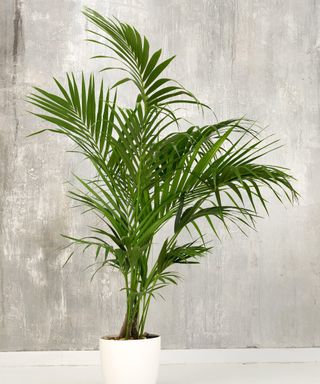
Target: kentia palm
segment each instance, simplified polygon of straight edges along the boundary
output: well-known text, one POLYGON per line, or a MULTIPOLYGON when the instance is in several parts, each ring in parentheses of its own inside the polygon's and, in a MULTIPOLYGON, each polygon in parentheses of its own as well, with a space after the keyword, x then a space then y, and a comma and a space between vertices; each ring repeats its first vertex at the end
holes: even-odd
POLYGON ((196 105, 203 109, 208 109, 192 94, 175 81, 163 76, 163 72, 175 57, 161 61, 161 50, 151 52, 148 40, 133 27, 112 18, 105 18, 93 10, 87 8, 83 11, 87 19, 97 27, 99 32, 90 30, 93 37, 90 41, 101 46, 108 54, 95 57, 118 64, 105 67, 103 71, 114 69, 125 73, 124 77, 112 86, 105 86, 102 80, 98 85, 93 74, 87 82, 84 75, 78 82, 73 74, 67 75, 66 86, 55 80, 60 93, 54 95, 37 87, 28 100, 45 112, 37 116, 55 125, 55 128, 45 130, 65 135, 75 142, 79 151, 89 160, 95 169, 97 175, 89 180, 77 177, 82 189, 70 191, 70 197, 88 208, 99 216, 101 225, 92 228, 92 236, 81 238, 66 237, 75 243, 83 245, 84 250, 95 247, 95 257, 100 269, 109 266, 118 269, 123 276, 127 302, 126 314, 119 338, 136 339, 145 337, 145 325, 151 299, 159 289, 178 280, 173 265, 197 263, 209 250, 203 235, 203 219, 210 226, 213 234, 217 235, 217 224, 222 223, 227 229, 229 224, 254 226, 258 205, 267 210, 264 192, 267 188, 282 202, 282 196, 293 202, 298 195, 291 183, 292 178, 284 168, 259 163, 259 159, 269 152, 277 148, 277 141, 263 140, 249 120, 233 119, 203 126, 191 126, 183 131, 178 129, 181 119, 174 108, 182 103, 196 105), (136 90, 136 102, 132 108, 122 108, 117 101, 117 88, 127 82, 133 83, 136 90), (150 256, 155 236, 167 222, 172 223, 172 232, 163 243, 157 258, 153 263, 150 256), (182 230, 195 228, 199 238, 183 244, 178 240, 182 230))

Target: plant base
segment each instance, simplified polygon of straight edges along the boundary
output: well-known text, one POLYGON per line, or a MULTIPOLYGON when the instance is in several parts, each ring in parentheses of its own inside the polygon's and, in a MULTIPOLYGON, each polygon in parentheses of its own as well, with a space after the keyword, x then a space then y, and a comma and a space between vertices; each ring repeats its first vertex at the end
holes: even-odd
POLYGON ((161 336, 151 335, 144 339, 134 340, 117 340, 106 337, 100 339, 100 346, 101 360, 104 379, 104 384, 156 384, 158 375, 161 343, 161 336))

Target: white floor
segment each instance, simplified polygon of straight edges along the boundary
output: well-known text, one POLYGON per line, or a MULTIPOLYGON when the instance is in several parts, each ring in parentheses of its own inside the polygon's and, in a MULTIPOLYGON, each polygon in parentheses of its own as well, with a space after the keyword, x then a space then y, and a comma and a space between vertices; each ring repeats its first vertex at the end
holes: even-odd
MULTIPOLYGON (((213 364, 193 364, 161 365, 158 384, 254 384, 320 384, 320 363, 249 363, 245 364, 233 363, 215 363, 213 364)), ((10 367, 0 367, 0 384, 102 384, 102 380, 99 366, 58 366, 36 367, 10 367)))

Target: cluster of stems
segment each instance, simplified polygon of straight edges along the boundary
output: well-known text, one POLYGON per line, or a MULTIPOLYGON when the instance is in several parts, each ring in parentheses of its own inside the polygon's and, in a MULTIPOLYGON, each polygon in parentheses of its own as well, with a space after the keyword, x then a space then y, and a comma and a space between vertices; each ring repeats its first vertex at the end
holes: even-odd
POLYGON ((125 277, 126 306, 126 313, 125 317, 119 336, 120 339, 140 339, 145 337, 145 326, 148 312, 152 296, 151 292, 141 286, 135 273, 130 273, 130 280, 127 274, 125 277))

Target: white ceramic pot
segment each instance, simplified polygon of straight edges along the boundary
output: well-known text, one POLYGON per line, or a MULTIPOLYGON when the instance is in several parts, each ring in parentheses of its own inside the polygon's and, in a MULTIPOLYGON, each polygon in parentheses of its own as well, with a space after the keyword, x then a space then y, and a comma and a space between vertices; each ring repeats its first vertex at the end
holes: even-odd
POLYGON ((145 339, 137 340, 112 340, 101 338, 100 343, 101 360, 104 379, 104 384, 156 384, 158 375, 161 343, 161 339, 159 335, 145 339))

